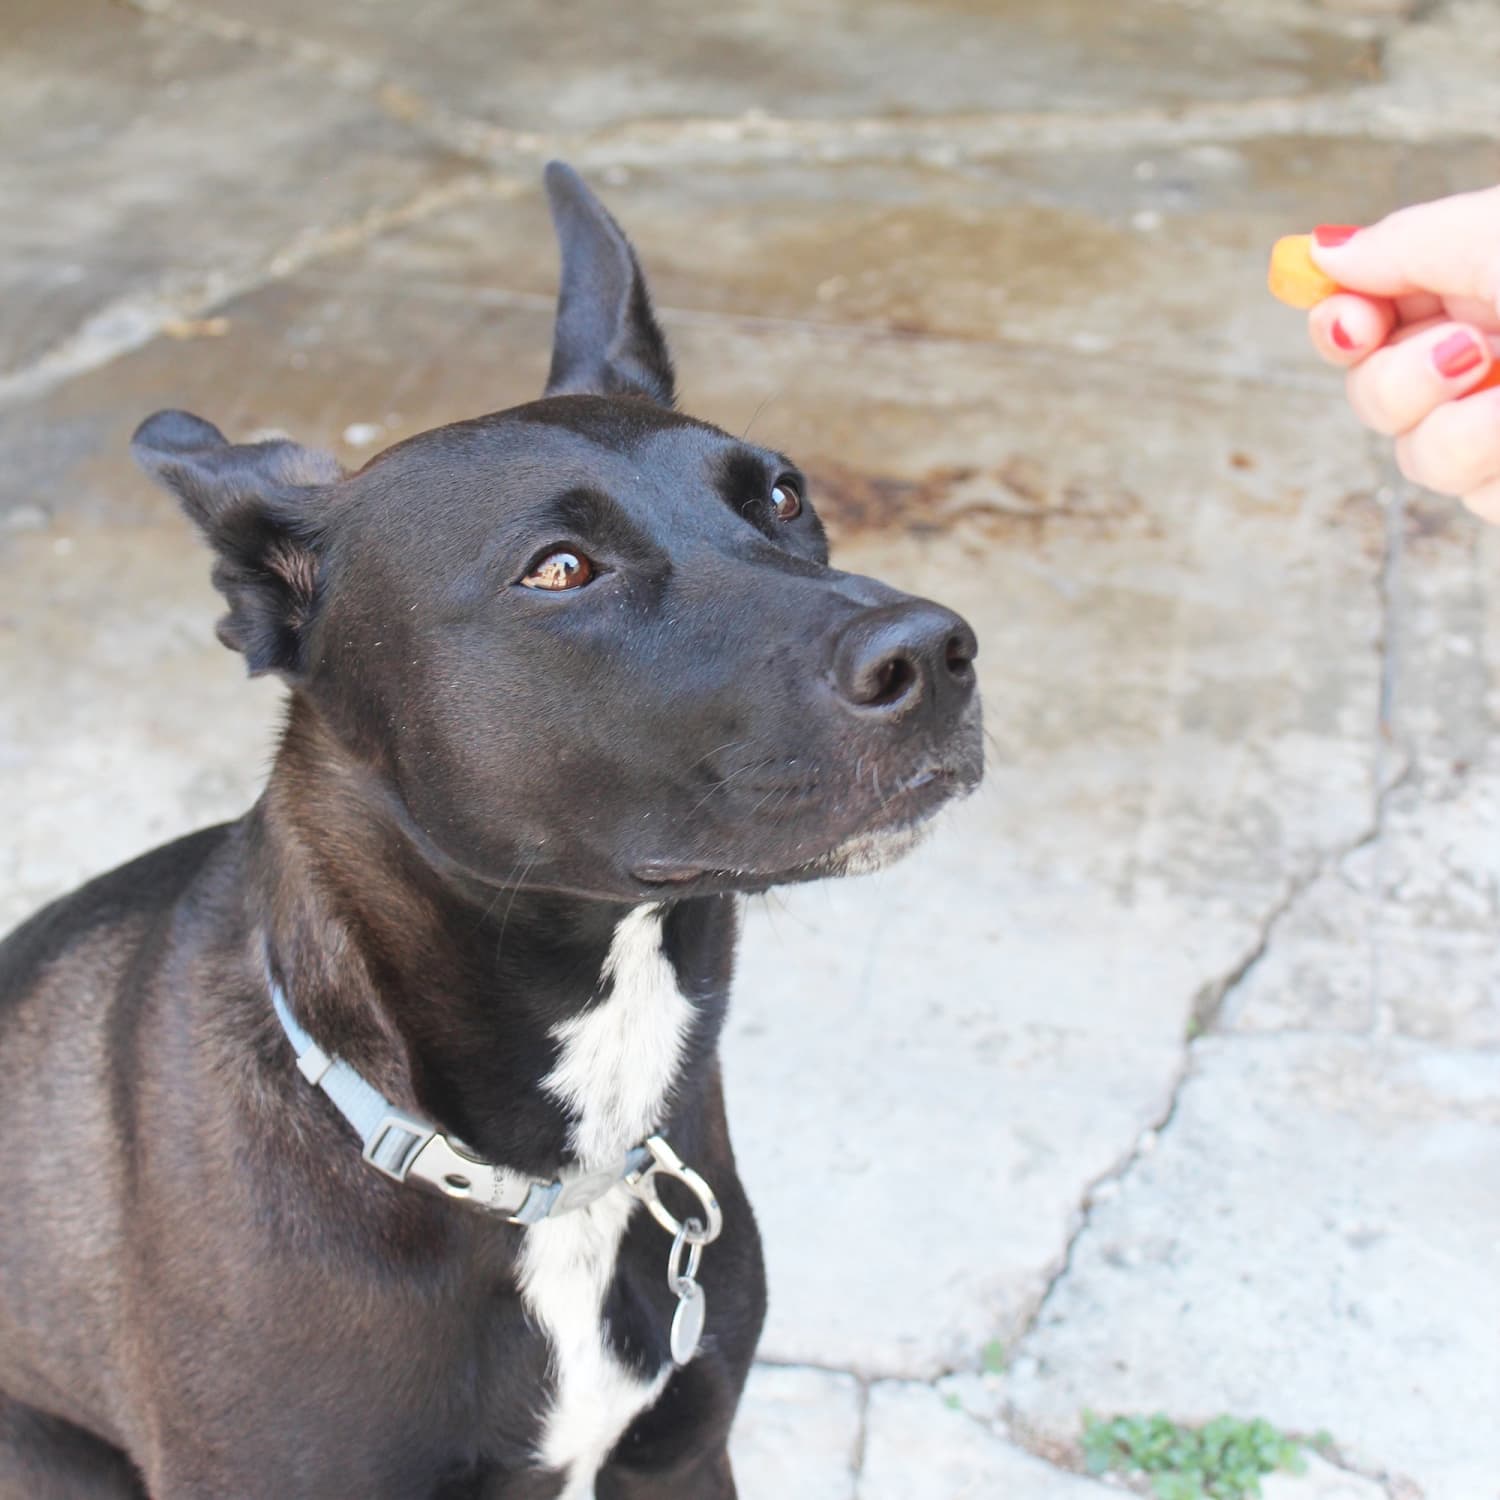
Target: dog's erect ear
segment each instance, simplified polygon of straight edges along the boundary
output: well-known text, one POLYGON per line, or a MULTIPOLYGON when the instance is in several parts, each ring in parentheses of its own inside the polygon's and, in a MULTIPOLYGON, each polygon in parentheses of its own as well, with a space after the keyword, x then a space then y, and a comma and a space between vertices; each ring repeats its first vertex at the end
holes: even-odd
POLYGON ((620 227, 570 166, 554 160, 545 169, 545 184, 562 255, 562 270, 551 367, 545 394, 639 395, 669 407, 675 402, 674 374, 667 346, 653 314, 647 289, 632 247, 620 227))
POLYGON ((212 578, 231 606, 217 628, 220 641, 245 655, 252 676, 272 671, 294 681, 302 670, 306 630, 317 605, 323 490, 342 476, 336 460, 286 440, 231 445, 215 426, 182 411, 159 411, 140 425, 132 439, 132 452, 143 469, 177 497, 218 554, 212 578))

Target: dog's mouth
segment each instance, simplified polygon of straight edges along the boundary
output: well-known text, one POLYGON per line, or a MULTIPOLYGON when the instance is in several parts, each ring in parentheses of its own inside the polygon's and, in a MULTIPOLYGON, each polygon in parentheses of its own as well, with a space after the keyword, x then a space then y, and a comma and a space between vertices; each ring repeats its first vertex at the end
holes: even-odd
MULTIPOLYGON (((948 764, 929 763, 908 776, 880 801, 878 815, 852 833, 844 833, 820 853, 772 868, 756 864, 744 865, 646 860, 632 867, 631 874, 642 886, 665 894, 710 889, 750 891, 764 890, 772 886, 844 874, 865 873, 894 862, 919 842, 933 816, 954 797, 968 794, 978 779, 948 764)), ((795 796, 809 797, 815 788, 787 788, 795 796)))

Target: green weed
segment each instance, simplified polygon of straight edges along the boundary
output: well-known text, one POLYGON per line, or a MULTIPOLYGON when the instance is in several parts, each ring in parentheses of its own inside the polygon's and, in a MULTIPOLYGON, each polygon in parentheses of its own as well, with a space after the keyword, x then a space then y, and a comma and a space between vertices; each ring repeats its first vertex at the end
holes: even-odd
POLYGON ((1261 1495, 1260 1478, 1279 1469, 1298 1474, 1306 1468, 1300 1445, 1260 1419, 1245 1421, 1223 1415, 1199 1427, 1179 1425, 1160 1413, 1149 1417, 1121 1416, 1106 1420, 1085 1411, 1083 1441, 1084 1458, 1090 1473, 1148 1477, 1156 1500, 1250 1500, 1261 1495))

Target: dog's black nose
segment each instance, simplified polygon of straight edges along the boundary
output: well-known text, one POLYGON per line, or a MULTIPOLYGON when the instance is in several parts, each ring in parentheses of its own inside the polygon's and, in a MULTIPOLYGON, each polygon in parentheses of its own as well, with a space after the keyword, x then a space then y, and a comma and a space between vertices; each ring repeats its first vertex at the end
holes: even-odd
POLYGON ((844 700, 860 713, 895 720, 926 701, 942 722, 950 720, 966 705, 974 691, 977 644, 972 628, 959 615, 926 600, 910 600, 861 612, 843 628, 835 642, 834 679, 844 700))

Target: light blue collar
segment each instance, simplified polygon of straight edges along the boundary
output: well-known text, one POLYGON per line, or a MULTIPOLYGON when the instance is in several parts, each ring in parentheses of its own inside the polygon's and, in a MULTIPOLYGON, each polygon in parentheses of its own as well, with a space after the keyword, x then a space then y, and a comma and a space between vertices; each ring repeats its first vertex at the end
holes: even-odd
POLYGON ((282 987, 272 977, 269 988, 275 1013, 294 1051, 298 1069, 309 1082, 321 1088, 361 1139, 364 1159, 394 1181, 425 1183, 452 1199, 470 1202, 515 1224, 528 1225, 585 1207, 621 1184, 644 1202, 658 1223, 676 1237, 685 1227, 661 1203, 655 1180, 659 1174, 678 1179, 696 1195, 705 1217, 688 1241, 705 1245, 718 1235, 722 1222, 719 1206, 705 1179, 683 1163, 663 1137, 655 1134, 616 1161, 591 1170, 568 1168, 553 1180, 538 1179, 480 1159, 428 1120, 395 1106, 349 1064, 323 1051, 294 1018, 282 987))

